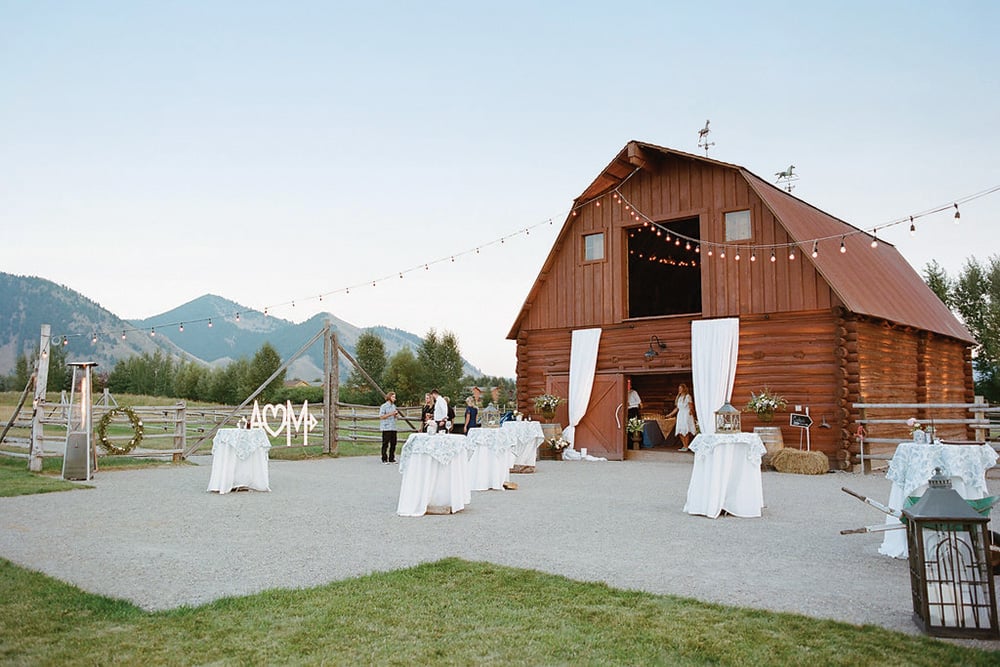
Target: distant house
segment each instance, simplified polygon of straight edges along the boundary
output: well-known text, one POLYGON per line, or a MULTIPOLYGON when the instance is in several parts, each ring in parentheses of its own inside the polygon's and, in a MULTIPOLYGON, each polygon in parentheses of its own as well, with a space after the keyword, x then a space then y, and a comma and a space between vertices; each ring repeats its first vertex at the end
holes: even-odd
MULTIPOLYGON (((810 430, 812 448, 827 452, 833 468, 847 468, 858 451, 856 402, 972 402, 971 335, 892 245, 873 237, 778 188, 743 167, 632 140, 577 198, 507 337, 516 341, 519 410, 533 412, 530 398, 545 392, 568 397, 572 331, 601 329, 591 400, 576 430, 576 446, 611 459, 624 459, 623 406, 629 379, 643 399, 643 411, 660 413, 672 409, 678 383, 692 384, 692 330, 694 323, 728 318, 738 320, 738 348, 732 402, 738 409, 765 386, 787 398, 789 412, 797 405, 808 408, 817 425, 810 430)), ((797 445, 801 431, 788 425, 788 413, 779 413, 774 424, 781 425, 786 444, 797 445)), ((938 429, 946 436, 967 437, 963 425, 938 429)), ((754 414, 743 413, 744 431, 758 425, 754 414)), ((720 405, 698 406, 702 421, 720 405)), ((567 405, 561 405, 555 420, 568 424, 567 405)))
POLYGON ((307 381, 300 379, 296 378, 291 380, 287 380, 283 383, 285 388, 291 388, 308 387, 312 386, 307 381))

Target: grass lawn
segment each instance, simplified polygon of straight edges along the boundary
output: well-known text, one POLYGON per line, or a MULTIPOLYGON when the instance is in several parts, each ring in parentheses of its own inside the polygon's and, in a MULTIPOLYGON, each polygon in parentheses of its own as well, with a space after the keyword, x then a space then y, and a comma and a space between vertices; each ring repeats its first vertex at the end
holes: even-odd
POLYGON ((828 665, 1000 665, 1000 652, 981 651, 927 638, 793 615, 732 608, 680 598, 625 591, 526 570, 448 559, 404 570, 367 576, 304 590, 278 590, 165 612, 145 612, 128 603, 97 596, 0 559, 0 663, 78 665, 112 664, 208 664, 549 665, 703 665, 707 664, 828 665))

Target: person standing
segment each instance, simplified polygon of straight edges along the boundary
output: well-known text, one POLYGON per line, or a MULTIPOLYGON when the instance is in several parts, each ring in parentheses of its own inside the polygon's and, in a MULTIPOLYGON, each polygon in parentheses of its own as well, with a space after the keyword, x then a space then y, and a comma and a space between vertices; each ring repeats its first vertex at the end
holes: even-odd
POLYGON ((391 391, 386 394, 386 401, 381 405, 379 410, 380 428, 382 437, 381 456, 383 464, 396 463, 395 452, 397 444, 397 429, 396 418, 399 414, 395 404, 396 398, 395 392, 391 391))
POLYGON ((421 430, 426 432, 428 423, 433 420, 434 405, 433 398, 430 393, 425 393, 424 404, 421 410, 421 430))
POLYGON ((695 434, 695 425, 691 397, 686 384, 679 384, 674 410, 666 416, 669 417, 676 415, 675 432, 681 440, 682 444, 680 451, 685 452, 689 451, 688 445, 690 436, 695 434))
POLYGON ((476 404, 474 396, 469 396, 466 400, 466 405, 464 419, 464 433, 468 434, 470 430, 479 426, 477 421, 478 417, 478 408, 476 404))
POLYGON ((434 402, 433 413, 433 421, 436 422, 439 432, 445 432, 448 420, 448 406, 447 402, 437 389, 433 389, 431 393, 434 402))
POLYGON ((627 415, 630 419, 634 417, 638 418, 640 416, 641 400, 640 396, 631 384, 631 380, 628 380, 628 400, 627 398, 628 408, 627 415))

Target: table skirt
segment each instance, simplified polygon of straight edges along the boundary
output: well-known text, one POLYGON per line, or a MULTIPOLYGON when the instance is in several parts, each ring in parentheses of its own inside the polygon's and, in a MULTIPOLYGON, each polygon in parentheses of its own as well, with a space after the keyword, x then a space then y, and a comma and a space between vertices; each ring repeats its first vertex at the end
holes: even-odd
POLYGON ((514 455, 513 466, 535 467, 537 460, 537 449, 545 439, 541 423, 534 421, 507 421, 500 428, 512 431, 516 440, 513 451, 514 455))
POLYGON ((212 471, 207 491, 225 494, 236 488, 247 488, 259 491, 269 491, 268 447, 257 448, 241 459, 233 448, 228 446, 214 446, 213 451, 212 471))
POLYGON ((446 464, 441 463, 428 454, 412 454, 402 473, 401 487, 397 507, 397 514, 401 516, 418 517, 426 514, 428 506, 447 507, 454 513, 463 510, 466 504, 471 503, 471 494, 469 474, 469 458, 464 455, 455 456, 446 464))
POLYGON ((469 462, 470 485, 472 490, 500 490, 504 488, 504 483, 509 482, 510 474, 510 469, 513 464, 514 456, 510 450, 504 451, 497 451, 482 446, 476 448, 469 462))
POLYGON ((760 517, 763 504, 762 480, 758 454, 754 463, 751 449, 756 446, 745 443, 717 444, 702 456, 696 455, 684 509, 687 513, 717 518, 723 510, 734 516, 748 518, 760 517))

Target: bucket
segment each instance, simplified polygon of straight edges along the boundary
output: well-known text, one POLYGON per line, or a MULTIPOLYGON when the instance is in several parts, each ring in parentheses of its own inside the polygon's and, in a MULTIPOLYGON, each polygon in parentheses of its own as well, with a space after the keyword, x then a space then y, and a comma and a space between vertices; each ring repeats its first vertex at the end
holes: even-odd
POLYGON ((770 461, 774 454, 784 447, 781 428, 777 426, 756 426, 754 431, 761 439, 765 447, 766 452, 762 460, 765 465, 770 466, 770 461))

